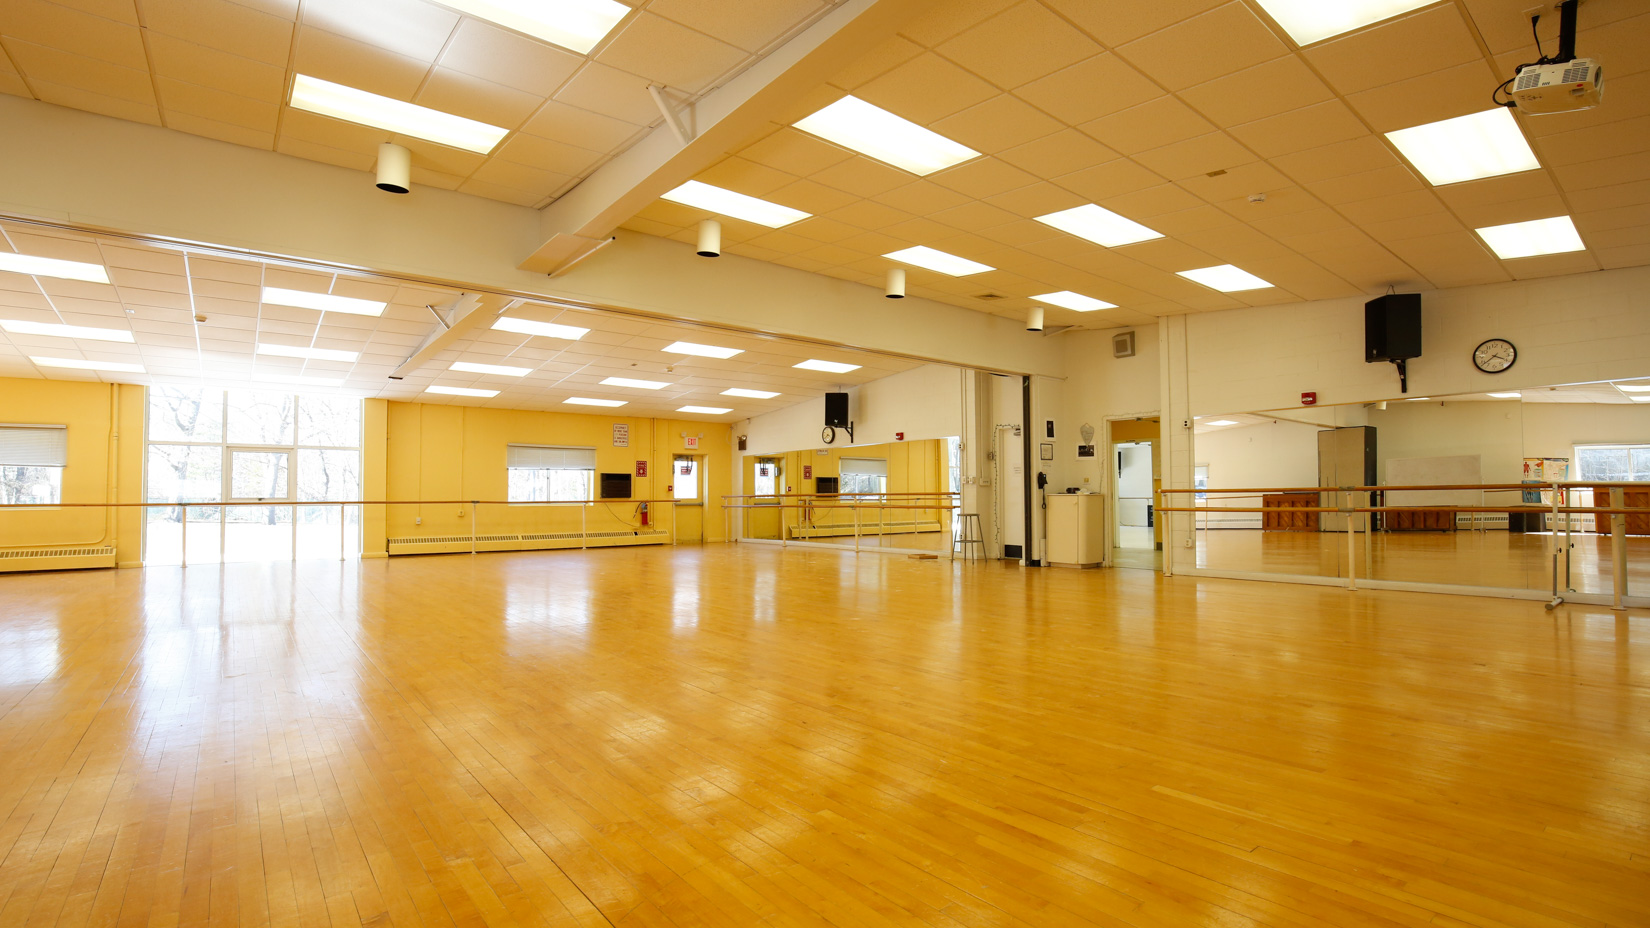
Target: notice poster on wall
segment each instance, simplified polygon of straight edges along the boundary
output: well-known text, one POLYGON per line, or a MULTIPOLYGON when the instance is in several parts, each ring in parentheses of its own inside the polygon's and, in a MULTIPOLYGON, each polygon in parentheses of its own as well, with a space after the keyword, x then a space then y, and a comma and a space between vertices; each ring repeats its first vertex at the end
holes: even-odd
MULTIPOLYGON (((1528 484, 1550 484, 1568 481, 1569 458, 1546 458, 1532 457, 1524 459, 1522 482, 1528 484)), ((1543 500, 1541 490, 1524 490, 1522 494, 1522 502, 1529 504, 1542 504, 1551 500, 1543 500)))
POLYGON ((813 479, 813 466, 804 464, 803 467, 803 479, 813 479))
POLYGON ((629 427, 628 423, 615 423, 612 427, 612 443, 614 447, 629 447, 629 427))
POLYGON ((644 460, 639 460, 635 462, 635 473, 636 477, 647 477, 647 468, 648 462, 644 460))

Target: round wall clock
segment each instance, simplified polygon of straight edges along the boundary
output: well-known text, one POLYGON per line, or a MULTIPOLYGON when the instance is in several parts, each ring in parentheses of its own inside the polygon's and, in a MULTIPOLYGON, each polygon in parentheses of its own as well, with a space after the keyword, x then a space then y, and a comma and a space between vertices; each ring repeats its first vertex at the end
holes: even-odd
POLYGON ((1515 364, 1517 356, 1517 349, 1509 340, 1498 338, 1493 338, 1483 342, 1474 349, 1473 362, 1478 369, 1487 373, 1499 373, 1507 370, 1515 364))
POLYGON ((825 426, 821 434, 822 440, 825 444, 829 444, 833 443, 836 436, 836 429, 830 426, 825 426))

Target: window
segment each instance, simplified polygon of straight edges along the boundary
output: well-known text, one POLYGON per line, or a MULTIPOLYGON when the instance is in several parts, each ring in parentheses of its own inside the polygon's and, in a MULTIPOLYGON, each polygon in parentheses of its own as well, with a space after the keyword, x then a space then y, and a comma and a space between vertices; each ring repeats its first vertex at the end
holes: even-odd
MULTIPOLYGON (((781 460, 777 458, 758 458, 755 467, 755 475, 752 491, 755 496, 776 496, 780 492, 781 468, 781 460)), ((759 502, 772 503, 777 500, 765 500, 759 502)))
POLYGON ((593 499, 596 458, 595 448, 553 446, 509 445, 507 453, 508 481, 508 501, 515 502, 589 501, 593 499))
POLYGON ((846 495, 880 495, 886 491, 887 464, 885 459, 862 459, 845 457, 841 459, 841 477, 839 487, 840 493, 846 495))
POLYGON ((61 502, 62 471, 66 464, 67 428, 62 426, 0 426, 0 503, 10 504, 54 505, 61 502))
POLYGON ((948 488, 951 493, 959 494, 961 490, 961 441, 959 437, 949 437, 945 439, 947 451, 948 471, 948 488))
POLYGON ((1206 500, 1209 483, 1209 464, 1199 464, 1194 466, 1194 488, 1198 491, 1195 495, 1196 500, 1206 500))
POLYGON ((1650 444, 1616 445, 1578 446, 1577 451, 1580 481, 1619 482, 1624 481, 1650 481, 1650 444))
POLYGON ((699 474, 698 459, 692 456, 679 455, 675 457, 673 471, 673 499, 680 501, 699 500, 699 474))

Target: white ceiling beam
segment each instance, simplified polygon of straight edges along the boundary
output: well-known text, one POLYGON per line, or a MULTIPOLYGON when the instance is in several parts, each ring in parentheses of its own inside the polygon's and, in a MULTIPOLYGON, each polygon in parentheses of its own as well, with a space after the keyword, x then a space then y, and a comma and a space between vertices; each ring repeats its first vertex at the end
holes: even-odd
POLYGON ((493 294, 472 294, 466 293, 455 299, 444 314, 437 312, 439 325, 434 328, 408 358, 388 376, 393 380, 400 380, 419 369, 436 356, 466 338, 474 329, 486 325, 522 301, 493 294))
POLYGON ((614 230, 659 197, 736 148, 773 117, 880 42, 892 36, 908 19, 940 0, 849 0, 726 84, 693 103, 685 121, 658 87, 648 87, 666 118, 644 138, 541 211, 541 245, 520 264, 521 269, 555 276, 611 236, 614 230))

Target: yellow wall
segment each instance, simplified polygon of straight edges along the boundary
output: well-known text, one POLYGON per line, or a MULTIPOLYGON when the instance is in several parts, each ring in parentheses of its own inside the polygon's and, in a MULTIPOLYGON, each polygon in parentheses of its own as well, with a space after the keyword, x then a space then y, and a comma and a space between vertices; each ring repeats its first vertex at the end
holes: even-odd
MULTIPOLYGON (((888 466, 887 493, 942 493, 948 489, 946 452, 943 439, 827 449, 821 455, 817 448, 775 455, 747 455, 744 460, 744 487, 753 488, 758 459, 779 458, 786 493, 815 494, 819 477, 839 477, 842 457, 884 459, 888 466), (803 478, 804 466, 811 466, 812 478, 803 478)), ((846 510, 821 510, 782 509, 783 521, 788 527, 803 524, 822 525, 853 522, 853 514, 846 510)), ((760 509, 747 509, 747 536, 755 538, 777 538, 778 516, 760 509)), ((918 519, 932 521, 940 519, 939 510, 895 510, 888 513, 888 520, 895 521, 918 519)), ((862 520, 875 519, 868 511, 861 516, 862 520)))
MULTIPOLYGON (((450 500, 454 503, 388 506, 381 534, 368 534, 366 548, 375 554, 383 552, 384 538, 468 535, 472 522, 469 500, 500 501, 507 499, 507 446, 511 444, 557 445, 595 447, 598 472, 634 473, 636 461, 648 462, 648 477, 633 478, 633 500, 669 500, 673 457, 678 454, 702 455, 702 507, 680 507, 681 538, 698 539, 702 521, 705 541, 724 540, 721 497, 731 492, 730 427, 721 423, 387 402, 384 419, 384 489, 388 500, 450 500), (613 447, 613 424, 629 424, 629 447, 613 447), (699 450, 686 450, 684 436, 699 436, 699 450)), ((580 531, 580 507, 483 505, 475 513, 477 534, 580 531)), ((583 527, 592 532, 639 528, 635 501, 599 501, 585 510, 583 527)), ((672 506, 652 505, 651 526, 671 530, 672 506)), ((372 442, 372 411, 368 407, 368 442, 372 442)), ((366 476, 370 488, 373 472, 369 451, 366 476)))
MULTIPOLYGON (((0 419, 9 424, 67 425, 67 463, 63 473, 62 502, 71 503, 141 502, 144 398, 143 387, 100 383, 0 378, 0 419)), ((91 547, 114 544, 118 564, 136 566, 140 556, 142 516, 138 508, 114 511, 98 507, 0 510, 0 547, 91 547)))

